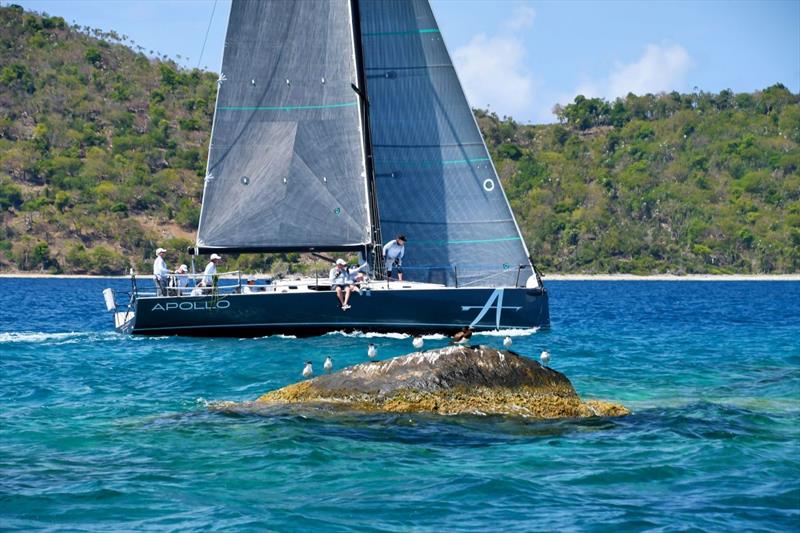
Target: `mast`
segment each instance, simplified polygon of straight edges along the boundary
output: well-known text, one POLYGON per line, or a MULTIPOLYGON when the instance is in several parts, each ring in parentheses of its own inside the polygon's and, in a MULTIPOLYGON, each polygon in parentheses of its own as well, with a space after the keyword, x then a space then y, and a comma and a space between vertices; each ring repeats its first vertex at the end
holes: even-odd
POLYGON ((358 86, 353 86, 354 91, 358 94, 361 104, 362 129, 365 152, 365 159, 367 190, 370 220, 370 232, 373 250, 367 250, 366 260, 370 260, 369 253, 373 254, 371 259, 373 275, 376 279, 382 279, 385 271, 382 250, 383 242, 381 234, 380 221, 376 190, 371 129, 369 114, 369 102, 365 77, 363 49, 361 38, 361 26, 359 4, 359 0, 350 0, 354 50, 358 86))

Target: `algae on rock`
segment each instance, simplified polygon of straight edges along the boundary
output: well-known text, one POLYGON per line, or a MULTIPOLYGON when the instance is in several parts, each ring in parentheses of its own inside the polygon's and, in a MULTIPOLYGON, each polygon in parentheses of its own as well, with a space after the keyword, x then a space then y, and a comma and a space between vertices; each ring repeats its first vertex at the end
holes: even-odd
POLYGON ((372 412, 434 412, 442 414, 496 414, 548 418, 628 415, 629 411, 622 405, 596 400, 583 402, 565 375, 515 353, 486 346, 451 346, 440 349, 414 353, 384 361, 368 362, 343 369, 339 372, 290 385, 263 395, 250 405, 256 407, 266 405, 295 404, 325 404, 339 408, 372 412))

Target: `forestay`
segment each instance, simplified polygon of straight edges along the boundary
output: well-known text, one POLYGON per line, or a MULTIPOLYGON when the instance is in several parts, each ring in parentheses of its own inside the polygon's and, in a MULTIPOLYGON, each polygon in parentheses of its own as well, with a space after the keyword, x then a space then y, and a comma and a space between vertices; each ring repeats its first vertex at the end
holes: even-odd
POLYGON ((199 250, 260 251, 327 249, 357 249, 370 241, 365 168, 358 96, 350 85, 357 81, 350 3, 346 0, 287 1, 277 0, 234 0, 231 9, 210 148, 197 243, 199 250))
MULTIPOLYGON (((532 272, 526 249, 430 8, 426 0, 359 0, 359 6, 371 125, 381 229, 385 240, 403 232, 409 239, 404 261, 407 279, 455 284, 457 276, 458 285, 512 286, 523 283, 532 272)), ((487 80, 488 84, 503 80, 487 80)))

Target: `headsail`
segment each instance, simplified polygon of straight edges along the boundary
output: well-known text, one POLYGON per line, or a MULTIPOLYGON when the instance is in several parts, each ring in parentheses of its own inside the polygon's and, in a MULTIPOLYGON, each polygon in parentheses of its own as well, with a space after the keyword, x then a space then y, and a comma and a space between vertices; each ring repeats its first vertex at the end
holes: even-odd
POLYGON ((404 265, 407 279, 438 282, 463 285, 508 286, 523 284, 532 271, 526 249, 463 91, 427 0, 359 0, 364 61, 370 104, 373 149, 381 229, 385 240, 403 232, 409 239, 404 265))
POLYGON ((370 225, 358 94, 350 86, 357 81, 350 3, 346 0, 289 1, 277 0, 234 0, 231 9, 210 149, 197 242, 199 250, 257 251, 357 249, 370 242, 370 225))

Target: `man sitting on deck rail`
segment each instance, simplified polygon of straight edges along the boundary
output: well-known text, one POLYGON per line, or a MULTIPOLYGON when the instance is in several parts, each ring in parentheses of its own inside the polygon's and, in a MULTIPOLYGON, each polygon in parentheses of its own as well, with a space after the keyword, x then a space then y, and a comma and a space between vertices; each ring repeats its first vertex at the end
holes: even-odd
POLYGON ((347 268, 348 275, 348 279, 350 283, 351 290, 360 293, 360 284, 366 282, 367 280, 364 270, 368 267, 368 262, 365 261, 364 263, 358 266, 350 267, 347 268))
POLYGON ((330 270, 329 277, 333 290, 335 290, 343 312, 352 307, 348 304, 352 289, 352 283, 349 272, 346 266, 347 264, 343 259, 339 258, 336 262, 335 266, 330 270))
POLYGON ((167 296, 167 289, 170 272, 164 259, 166 249, 162 248, 158 248, 156 251, 156 258, 153 265, 153 271, 156 288, 157 296, 167 296))
POLYGON ((250 294, 258 292, 263 292, 261 287, 256 286, 256 279, 255 275, 249 275, 246 281, 246 285, 242 287, 242 294, 250 294))

